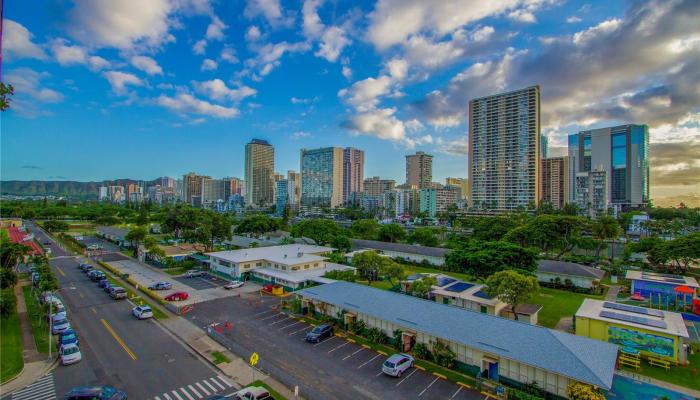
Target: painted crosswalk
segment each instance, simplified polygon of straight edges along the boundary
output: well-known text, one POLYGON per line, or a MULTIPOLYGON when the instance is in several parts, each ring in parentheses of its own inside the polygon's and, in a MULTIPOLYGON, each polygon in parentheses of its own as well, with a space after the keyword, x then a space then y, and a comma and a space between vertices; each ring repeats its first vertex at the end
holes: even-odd
POLYGON ((189 384, 173 390, 168 391, 153 397, 153 400, 195 400, 202 399, 217 393, 229 390, 235 390, 234 385, 226 378, 218 375, 213 377, 189 384))
POLYGON ((53 373, 46 375, 37 381, 18 391, 13 393, 11 397, 12 400, 51 400, 56 399, 56 394, 53 373))

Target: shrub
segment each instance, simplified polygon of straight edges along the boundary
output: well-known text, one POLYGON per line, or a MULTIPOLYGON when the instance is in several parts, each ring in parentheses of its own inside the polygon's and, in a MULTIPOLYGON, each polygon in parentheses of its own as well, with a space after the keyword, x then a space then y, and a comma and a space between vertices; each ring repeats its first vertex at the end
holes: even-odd
POLYGON ((384 344, 388 342, 388 337, 381 329, 373 327, 366 330, 365 335, 367 339, 376 344, 384 344))
POLYGON ((423 343, 416 343, 413 347, 412 351, 414 355, 418 358, 429 361, 432 360, 432 355, 427 345, 423 343))
POLYGON ((363 320, 359 320, 357 321, 353 321, 353 322, 349 324, 348 329, 351 333, 357 334, 362 336, 365 330, 366 326, 366 325, 363 320))
POLYGON ((570 399, 575 400, 605 400, 605 397, 600 389, 591 386, 586 384, 578 383, 570 383, 567 388, 567 395, 570 399))
POLYGON ((507 388, 507 400, 540 400, 545 398, 538 395, 531 394, 524 391, 512 388, 507 388))
POLYGON ((450 347, 444 343, 438 340, 431 342, 432 348, 432 354, 434 358, 436 363, 441 366, 448 368, 452 368, 455 363, 456 354, 452 351, 450 347))
POLYGON ((403 331, 397 329, 393 331, 392 341, 394 346, 397 350, 402 351, 403 349, 403 345, 402 341, 403 335, 403 331))
POLYGON ((7 317, 11 315, 14 311, 16 306, 16 299, 14 293, 14 288, 9 288, 1 291, 0 296, 0 315, 3 317, 7 317))

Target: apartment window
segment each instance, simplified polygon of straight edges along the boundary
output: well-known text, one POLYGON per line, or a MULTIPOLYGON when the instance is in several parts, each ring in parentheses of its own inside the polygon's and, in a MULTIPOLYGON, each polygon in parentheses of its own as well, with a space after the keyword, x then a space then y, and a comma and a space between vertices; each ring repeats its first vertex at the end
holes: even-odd
POLYGON ((299 270, 299 266, 293 266, 292 265, 291 270, 295 271, 299 270))
POLYGON ((282 270, 285 270, 286 272, 287 266, 283 265, 281 266, 282 270))
POLYGON ((218 260, 219 265, 225 266, 226 267, 230 267, 232 266, 230 262, 223 260, 218 260))
POLYGON ((318 267, 318 263, 314 263, 314 267, 318 267))
POLYGON ((309 267, 309 264, 305 264, 304 267, 304 269, 309 269, 310 265, 309 267))
POLYGON ((247 269, 250 268, 250 264, 245 264, 244 267, 245 268, 247 269))
POLYGON ((261 267, 262 266, 262 262, 257 262, 256 265, 256 267, 261 267))

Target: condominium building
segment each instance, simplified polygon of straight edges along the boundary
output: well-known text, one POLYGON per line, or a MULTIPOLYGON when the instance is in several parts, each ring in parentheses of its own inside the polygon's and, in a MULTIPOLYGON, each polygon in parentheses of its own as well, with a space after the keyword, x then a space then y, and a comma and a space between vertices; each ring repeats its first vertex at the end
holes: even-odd
POLYGON ((123 186, 108 186, 108 195, 109 199, 113 202, 118 202, 116 203, 122 202, 126 200, 126 195, 125 190, 123 186))
POLYGON ((201 206, 202 202, 202 193, 203 181, 205 178, 212 179, 208 176, 200 176, 193 172, 191 172, 183 176, 182 185, 182 198, 184 202, 190 205, 195 206, 201 206))
POLYGON ((470 189, 468 197, 470 206, 497 211, 508 211, 524 207, 531 208, 539 203, 540 117, 540 86, 532 86, 525 89, 474 99, 469 102, 469 180, 470 189))
POLYGON ((225 189, 224 195, 226 200, 232 195, 236 194, 241 195, 245 195, 245 186, 244 181, 238 178, 234 177, 225 177, 221 179, 224 181, 225 189))
POLYGON ((343 204, 348 203, 353 198, 353 194, 362 193, 363 191, 364 169, 364 151, 349 147, 348 147, 343 150, 343 204))
POLYGON ((128 184, 127 187, 127 197, 128 201, 134 203, 138 203, 142 201, 143 199, 143 188, 137 184, 133 183, 135 184, 128 184))
POLYGON ((208 177, 203 177, 202 181, 201 198, 201 205, 210 208, 215 208, 217 203, 224 203, 228 200, 230 187, 229 181, 221 179, 212 179, 208 177))
MULTIPOLYGON (((644 125, 628 124, 624 125, 584 131, 569 136, 568 146, 569 164, 569 181, 571 185, 580 175, 593 171, 603 171, 606 175, 606 200, 615 213, 632 208, 644 207, 649 201, 649 169, 648 144, 649 140, 648 127, 644 125)), ((570 194, 572 202, 576 200, 576 193, 570 194)), ((579 206, 583 207, 587 205, 580 202, 579 206)))
POLYGON ((343 204, 343 149, 338 147, 325 147, 327 148, 309 149, 301 149, 301 207, 336 207, 343 204))
POLYGON ((161 180, 160 184, 161 188, 166 189, 174 189, 176 183, 174 178, 170 177, 162 177, 161 180))
POLYGON ((445 187, 443 188, 430 188, 420 189, 420 198, 419 202, 420 206, 420 212, 425 213, 428 217, 432 218, 436 217, 437 213, 443 212, 447 211, 449 207, 457 204, 459 189, 454 187, 445 187))
POLYGON ((415 214, 419 211, 420 199, 420 192, 418 189, 408 188, 395 188, 391 190, 383 192, 380 197, 379 207, 382 209, 382 218, 405 218, 415 214))
POLYGON ((371 178, 365 179, 363 183, 363 192, 365 196, 374 197, 378 197, 384 192, 392 190, 396 185, 395 180, 381 179, 376 176, 371 178))
POLYGON ((566 203, 570 201, 569 186, 569 180, 568 167, 569 165, 568 156, 562 157, 554 157, 541 159, 540 173, 541 183, 541 202, 545 202, 550 204, 556 209, 562 209, 566 203))
POLYGON ((291 211, 297 211, 299 210, 301 191, 301 177, 300 173, 292 170, 288 170, 287 175, 287 190, 288 198, 287 203, 291 211))
POLYGON ((464 178, 447 177, 446 180, 445 186, 454 187, 459 189, 459 199, 466 199, 468 192, 468 179, 464 178))
POLYGON ((276 182, 276 187, 275 196, 276 194, 275 212, 277 216, 282 216, 287 208, 289 204, 289 196, 288 192, 289 186, 287 179, 283 179, 276 182))
POLYGON ((549 157, 548 146, 548 137, 544 135, 540 135, 540 158, 542 159, 547 158, 549 157))
POLYGON ((415 155, 406 155, 406 183, 410 185, 415 185, 421 188, 430 187, 432 180, 432 162, 433 156, 418 150, 415 155))
POLYGON ((98 190, 98 200, 101 201, 105 200, 109 200, 109 194, 108 187, 106 186, 100 186, 98 190))
POLYGON ((577 173, 575 177, 574 202, 592 218, 596 218, 602 215, 606 215, 610 206, 608 189, 609 185, 608 180, 608 173, 601 169, 597 170, 577 173))
POLYGON ((254 139, 246 144, 245 153, 245 166, 246 204, 254 207, 269 206, 274 203, 274 149, 266 140, 254 139))

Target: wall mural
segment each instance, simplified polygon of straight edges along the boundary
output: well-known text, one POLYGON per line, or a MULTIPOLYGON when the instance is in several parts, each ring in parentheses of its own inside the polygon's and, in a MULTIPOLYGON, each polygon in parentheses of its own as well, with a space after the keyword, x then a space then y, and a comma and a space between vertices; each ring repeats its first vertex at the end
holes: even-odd
POLYGON ((669 338, 621 328, 610 326, 608 328, 608 341, 617 345, 628 348, 646 352, 665 357, 674 357, 674 340, 669 338))

